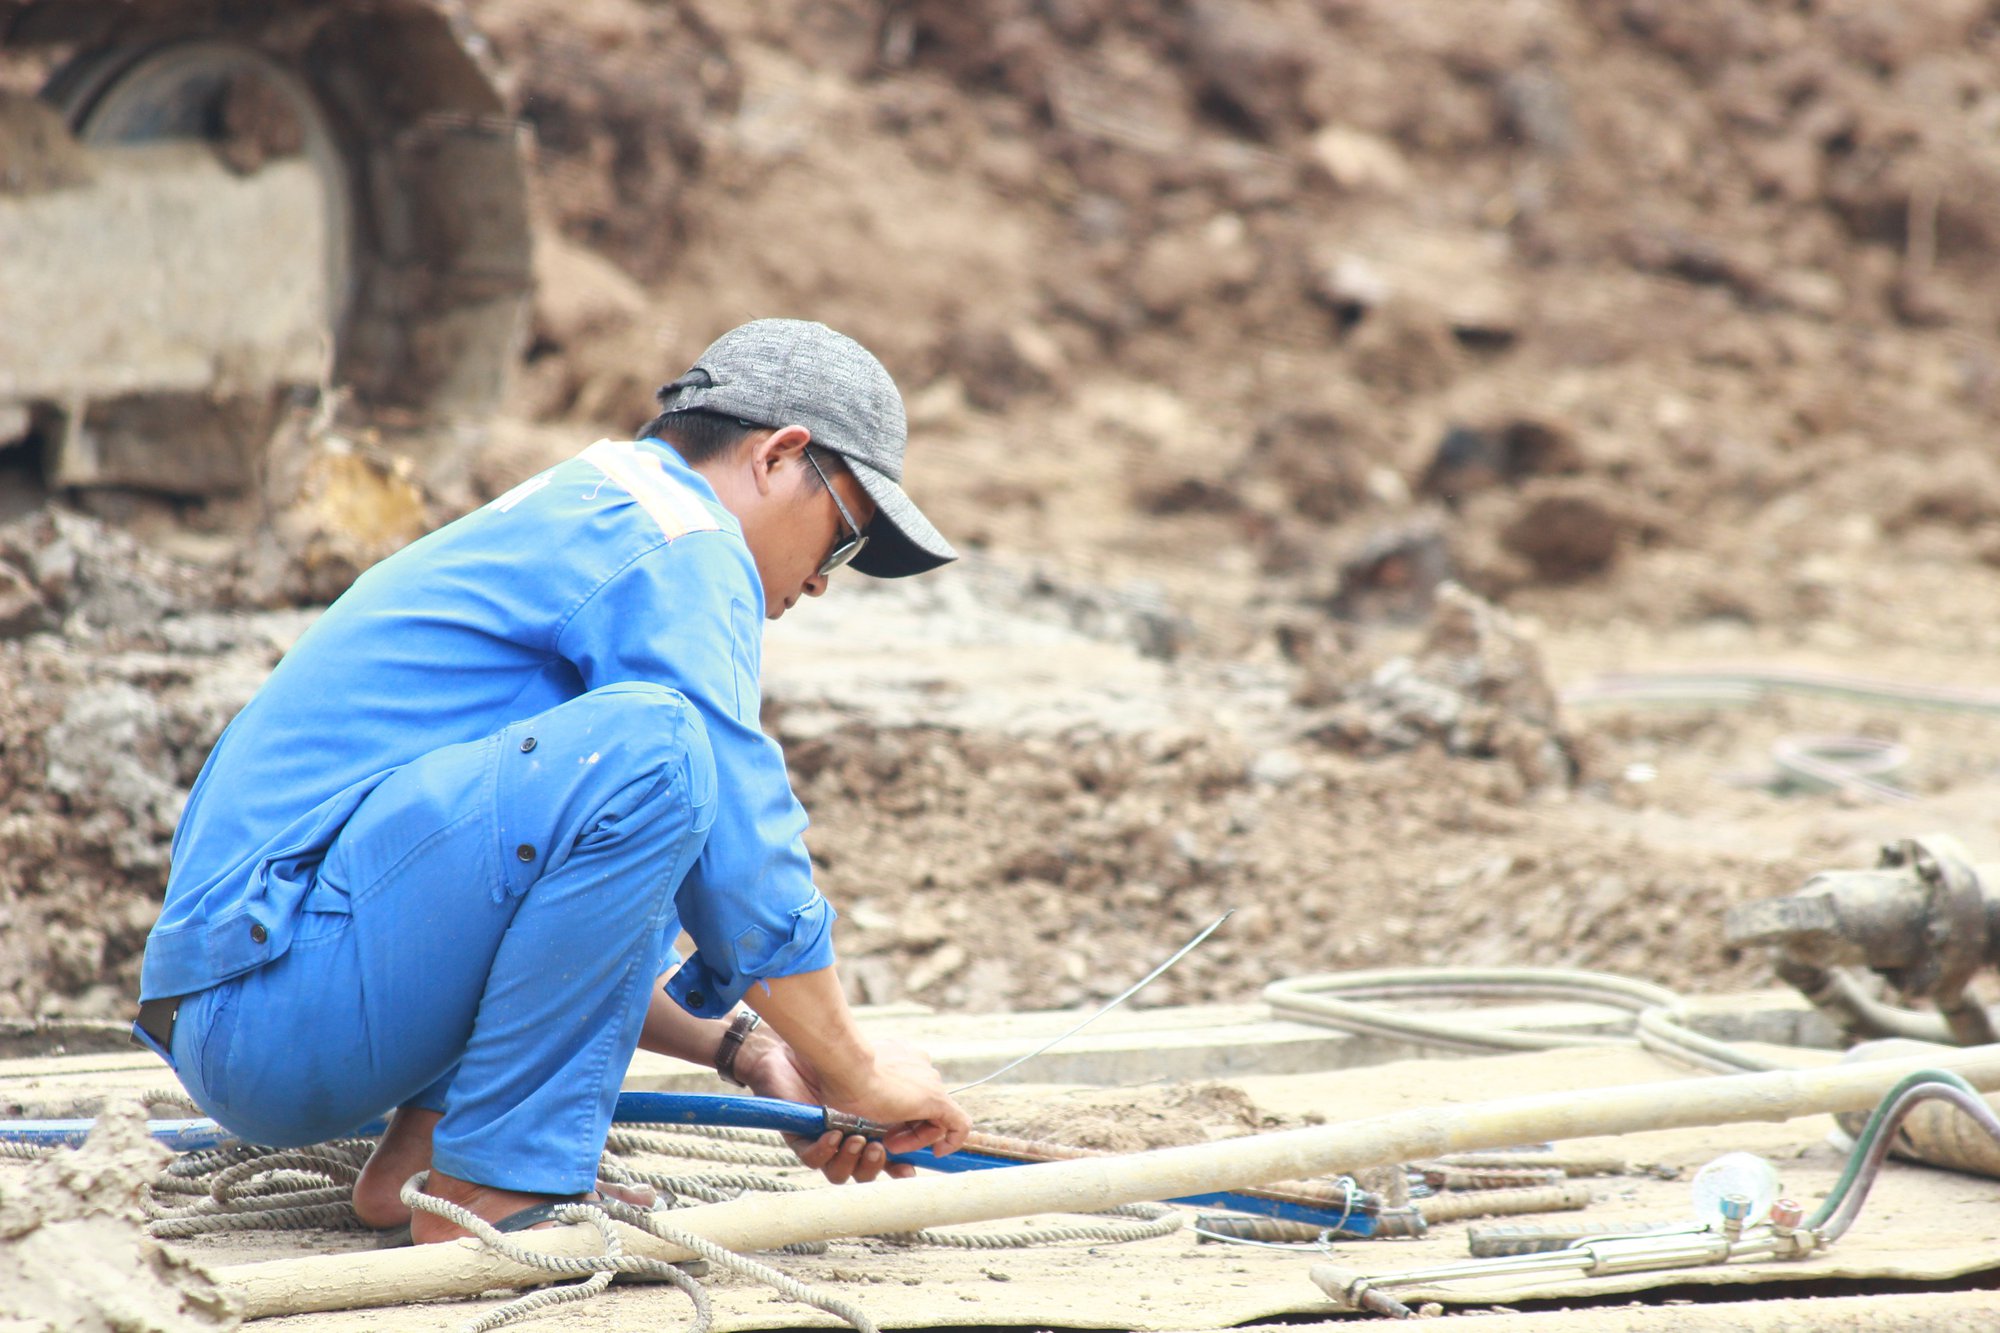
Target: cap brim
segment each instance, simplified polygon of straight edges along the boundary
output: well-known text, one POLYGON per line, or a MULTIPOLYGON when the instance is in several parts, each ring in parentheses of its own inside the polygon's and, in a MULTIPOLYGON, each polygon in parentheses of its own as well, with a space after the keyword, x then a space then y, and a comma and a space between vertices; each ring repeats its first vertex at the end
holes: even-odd
POLYGON ((880 578, 906 577, 935 569, 957 558, 957 553, 896 482, 864 462, 844 453, 840 455, 863 489, 877 505, 877 514, 868 526, 868 542, 849 566, 862 574, 880 578))

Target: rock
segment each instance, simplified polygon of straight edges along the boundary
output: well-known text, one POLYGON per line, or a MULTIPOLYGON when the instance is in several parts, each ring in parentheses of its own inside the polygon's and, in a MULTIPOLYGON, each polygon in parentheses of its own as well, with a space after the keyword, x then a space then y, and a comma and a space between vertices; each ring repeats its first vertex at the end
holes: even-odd
POLYGON ((1453 332, 1453 326, 1437 308, 1402 297, 1393 297, 1369 313, 1347 338, 1355 375, 1364 382, 1390 387, 1401 393, 1417 394, 1442 390, 1458 378, 1468 361, 1453 332))
POLYGON ((597 253, 575 244, 547 228, 537 233, 533 262, 536 285, 533 320, 534 336, 558 347, 567 347, 606 333, 618 331, 641 319, 649 306, 645 290, 618 266, 597 253))
POLYGON ((1219 214, 1197 229, 1168 232, 1155 237, 1144 249, 1132 277, 1134 291, 1148 310, 1164 319, 1200 301, 1247 287, 1257 275, 1259 262, 1256 250, 1250 245, 1242 219, 1227 213, 1219 214))
POLYGON ((1538 578, 1552 582, 1570 582, 1601 573, 1614 563, 1635 525, 1632 516, 1604 494, 1592 488, 1567 488, 1533 497, 1501 534, 1501 546, 1527 560, 1538 578))
POLYGON ((1468 495, 1499 486, 1514 486, 1531 477, 1569 474, 1582 471, 1582 454, 1571 431, 1559 422, 1519 419, 1492 426, 1452 425, 1438 443, 1416 486, 1417 492, 1453 504, 1468 495))
POLYGON ((1497 91, 1502 117, 1502 130, 1535 150, 1559 157, 1569 155, 1576 143, 1577 136, 1570 89, 1555 68, 1543 63, 1536 63, 1506 72, 1499 79, 1497 91))
POLYGON ((38 590, 22 571, 9 563, 0 560, 0 638, 18 638, 49 627, 51 620, 47 605, 38 590))
POLYGON ((1389 140, 1345 125, 1335 124, 1324 127, 1313 135, 1307 150, 1311 161, 1335 187, 1348 192, 1374 192, 1394 197, 1407 193, 1413 184, 1412 172, 1401 151, 1389 140))
POLYGON ((1359 323, 1371 311, 1388 299, 1391 289, 1389 282, 1375 265, 1362 256, 1343 254, 1314 269, 1308 283, 1308 293, 1332 312, 1339 326, 1344 329, 1359 323))
POLYGON ((1343 412, 1317 409, 1273 413, 1258 422, 1248 461, 1257 474, 1280 484, 1285 503, 1298 514, 1322 524, 1348 517, 1367 503, 1371 494, 1368 483, 1369 457, 1376 443, 1343 412))
POLYGON ((1056 385, 1064 365, 1061 349, 1042 331, 1026 326, 999 328, 988 325, 972 325, 954 330, 945 340, 944 359, 947 370, 957 378, 970 405, 991 412, 1005 411, 1022 397, 1047 391, 1056 385))
POLYGON ((1301 91, 1310 58, 1298 45, 1296 33, 1261 7, 1241 0, 1195 0, 1189 11, 1188 54, 1191 72, 1203 101, 1242 128, 1265 140, 1277 139, 1301 119, 1301 91))
POLYGON ((167 615, 214 604, 214 583, 202 571, 167 558, 137 543, 130 534, 67 510, 47 506, 0 528, 0 566, 10 565, 31 582, 54 622, 74 616, 88 626, 128 637, 143 638, 167 615))
POLYGON ((1147 476, 1133 487, 1133 502, 1144 512, 1159 516, 1202 514, 1225 516, 1239 514, 1245 507, 1240 493, 1224 484, 1202 476, 1186 475, 1159 477, 1147 476))
POLYGON ((312 443, 295 501, 281 514, 272 534, 288 560, 289 594, 301 601, 325 603, 335 599, 363 571, 425 533, 433 526, 427 495, 408 459, 363 447, 336 435, 312 443))
POLYGON ((958 943, 946 943, 911 966, 904 979, 905 988, 909 993, 920 994, 955 973, 965 965, 969 958, 967 951, 958 943))
POLYGON ((1369 754, 1436 743, 1451 755, 1498 761, 1518 794, 1569 787, 1578 772, 1578 747, 1559 724, 1557 697, 1547 679, 1539 651, 1504 613, 1451 582, 1438 588, 1436 610, 1415 656, 1391 658, 1346 694, 1346 699, 1308 729, 1308 737, 1337 748, 1369 754))
POLYGON ((168 844, 183 801, 171 754, 164 743, 162 709, 152 694, 119 682, 100 680, 91 688, 72 693, 60 719, 46 736, 46 790, 67 800, 80 822, 107 839, 113 863, 130 872, 165 874, 168 844))
POLYGON ((1425 328, 1436 327, 1473 347, 1503 348, 1517 335, 1523 310, 1528 306, 1511 245, 1504 237, 1467 231, 1409 227, 1400 208, 1364 213, 1360 222, 1308 247, 1309 294, 1340 313, 1344 304, 1359 303, 1362 312, 1396 313, 1401 324, 1425 328))
POLYGON ((1783 270, 1773 276, 1769 283, 1769 296, 1782 307, 1822 320, 1834 320, 1846 307, 1848 295, 1845 287, 1837 277, 1817 269, 1796 268, 1783 270))
POLYGON ((1249 781, 1256 785, 1270 787, 1287 787, 1304 776, 1306 769, 1304 761, 1294 752, 1288 749, 1274 748, 1261 751, 1252 759, 1246 774, 1249 781))
POLYGON ((1420 619, 1432 609, 1437 588, 1452 576, 1452 560, 1445 532, 1435 516, 1425 516, 1413 522, 1376 533, 1342 561, 1338 583, 1328 609, 1343 620, 1400 622, 1420 619))
POLYGON ((95 176, 88 154, 75 139, 58 109, 43 98, 0 89, 0 196, 60 189, 88 183, 95 176))

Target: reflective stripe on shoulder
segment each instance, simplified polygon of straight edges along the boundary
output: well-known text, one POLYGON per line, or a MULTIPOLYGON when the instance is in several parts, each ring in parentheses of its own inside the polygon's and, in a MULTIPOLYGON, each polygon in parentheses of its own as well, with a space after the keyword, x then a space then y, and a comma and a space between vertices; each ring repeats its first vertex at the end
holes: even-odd
POLYGON ((660 461, 634 443, 600 440, 583 451, 581 456, 615 482, 649 513, 667 540, 695 531, 714 531, 723 526, 696 493, 665 472, 660 461))

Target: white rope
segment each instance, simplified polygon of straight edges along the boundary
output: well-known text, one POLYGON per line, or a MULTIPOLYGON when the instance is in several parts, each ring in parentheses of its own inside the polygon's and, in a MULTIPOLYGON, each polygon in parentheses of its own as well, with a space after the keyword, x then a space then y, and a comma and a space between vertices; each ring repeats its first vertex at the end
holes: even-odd
MULTIPOLYGON (((365 1230, 352 1205, 352 1188, 375 1145, 371 1139, 349 1139, 288 1151, 238 1145, 186 1154, 154 1181, 148 1232, 161 1239, 179 1239, 211 1233, 291 1229, 365 1230)), ((524 1247, 459 1206, 423 1193, 424 1172, 404 1184, 400 1196, 409 1208, 443 1217, 519 1265, 583 1280, 530 1292, 468 1323, 465 1333, 483 1333, 601 1293, 619 1272, 665 1281, 686 1292, 696 1308, 686 1333, 708 1333, 714 1322, 710 1298, 699 1282, 674 1265, 624 1252, 610 1223, 613 1218, 641 1228, 714 1264, 843 1320, 864 1333, 877 1333, 877 1326, 861 1307, 671 1225, 663 1211, 641 1209, 612 1198, 560 1205, 557 1220, 595 1226, 606 1242, 600 1256, 557 1256, 524 1247)), ((670 1174, 628 1167, 611 1149, 735 1165, 803 1169, 776 1133, 689 1125, 669 1132, 613 1131, 599 1169, 605 1183, 644 1183, 671 1199, 722 1203, 751 1191, 788 1192, 804 1188, 800 1183, 749 1170, 670 1174)), ((1155 1205, 1130 1205, 1098 1215, 1137 1219, 1137 1225, 1084 1224, 999 1232, 925 1230, 886 1238, 901 1243, 990 1251, 1073 1241, 1118 1243, 1161 1237, 1181 1227, 1181 1214, 1155 1205)), ((824 1241, 782 1247, 779 1254, 824 1254, 824 1241)), ((37 1157, 53 1150, 30 1148, 37 1157)))
POLYGON ((647 1153, 721 1163, 782 1169, 799 1165, 796 1155, 780 1145, 766 1146, 737 1146, 704 1138, 688 1138, 660 1133, 613 1130, 607 1141, 607 1150, 616 1153, 647 1153))
POLYGON ((521 1246, 464 1207, 422 1192, 428 1171, 413 1175, 401 1188, 400 1199, 413 1210, 434 1214, 471 1233, 498 1254, 522 1266, 567 1275, 588 1274, 584 1282, 532 1292, 468 1322, 461 1333, 484 1333, 558 1306, 585 1300, 602 1292, 619 1272, 640 1274, 672 1283, 690 1296, 696 1311, 686 1333, 706 1333, 712 1325, 712 1307, 701 1285, 667 1262, 625 1253, 606 1209, 597 1204, 579 1202, 557 1205, 554 1219, 566 1224, 588 1224, 595 1228, 605 1243, 602 1256, 553 1255, 521 1246))
POLYGON ((997 1250, 1084 1240, 1102 1243, 1122 1243, 1163 1237, 1180 1229, 1184 1220, 1182 1214, 1161 1205, 1139 1203, 1120 1206, 1091 1215, 1139 1219, 1139 1225, 1067 1225, 992 1233, 949 1231, 928 1228, 912 1232, 887 1234, 880 1238, 902 1244, 918 1244, 973 1250, 997 1250))
POLYGON ((665 1219, 671 1215, 606 1200, 603 1207, 613 1216, 698 1255, 718 1267, 769 1286, 797 1302, 813 1306, 853 1326, 861 1333, 879 1333, 879 1327, 861 1307, 808 1285, 772 1267, 737 1254, 702 1237, 673 1226, 665 1219))
POLYGON ((191 1154, 174 1162, 153 1185, 147 1229, 155 1238, 180 1239, 206 1234, 255 1230, 365 1230, 351 1203, 352 1184, 360 1174, 359 1158, 370 1148, 366 1140, 345 1140, 301 1149, 276 1150, 239 1146, 191 1154))

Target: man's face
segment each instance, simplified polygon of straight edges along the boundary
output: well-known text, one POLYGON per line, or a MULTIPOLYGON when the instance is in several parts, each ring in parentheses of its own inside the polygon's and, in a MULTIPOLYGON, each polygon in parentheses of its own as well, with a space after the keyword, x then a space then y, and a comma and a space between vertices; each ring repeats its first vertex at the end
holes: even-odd
MULTIPOLYGON (((740 499, 723 498, 739 520, 762 582, 769 619, 777 620, 803 596, 819 596, 827 589, 829 576, 818 573, 821 565, 836 546, 851 535, 832 494, 819 483, 803 449, 808 436, 801 427, 785 427, 754 445, 749 452, 750 475, 737 493, 740 499)), ((865 529, 874 516, 876 507, 846 466, 829 461, 821 463, 830 487, 835 488, 850 514, 865 529)))

